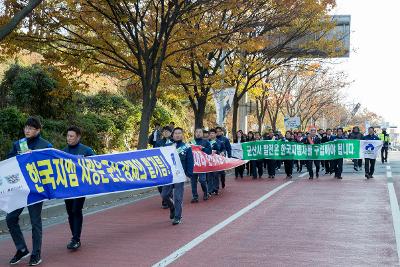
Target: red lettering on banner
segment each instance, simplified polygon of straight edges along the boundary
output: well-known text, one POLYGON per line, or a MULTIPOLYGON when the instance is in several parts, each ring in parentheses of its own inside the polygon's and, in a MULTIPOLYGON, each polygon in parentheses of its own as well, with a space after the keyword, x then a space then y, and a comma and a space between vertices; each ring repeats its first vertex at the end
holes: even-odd
POLYGON ((192 145, 192 149, 194 161, 194 173, 202 173, 222 171, 231 169, 244 164, 248 161, 246 161, 234 158, 227 158, 223 156, 214 153, 209 155, 201 151, 201 147, 192 145))

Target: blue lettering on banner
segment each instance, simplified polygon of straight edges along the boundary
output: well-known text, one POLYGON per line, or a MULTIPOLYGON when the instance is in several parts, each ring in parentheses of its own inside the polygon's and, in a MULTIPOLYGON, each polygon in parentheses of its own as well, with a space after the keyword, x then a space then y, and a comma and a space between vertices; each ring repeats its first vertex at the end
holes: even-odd
MULTIPOLYGON (((30 190, 27 205, 49 199, 56 199, 74 198, 82 196, 130 190, 169 184, 173 182, 173 177, 172 168, 163 154, 160 149, 141 150, 130 152, 115 154, 94 156, 85 158, 80 156, 76 156, 53 149, 48 149, 25 154, 18 155, 17 158, 20 168, 30 190)), ((172 161, 176 167, 176 160, 171 153, 172 161)))

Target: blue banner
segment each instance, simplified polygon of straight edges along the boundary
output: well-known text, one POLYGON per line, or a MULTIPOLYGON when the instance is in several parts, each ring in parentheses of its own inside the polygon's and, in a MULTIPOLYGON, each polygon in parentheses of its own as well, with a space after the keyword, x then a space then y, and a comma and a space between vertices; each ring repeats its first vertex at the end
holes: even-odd
POLYGON ((132 190, 157 186, 180 182, 184 182, 186 178, 178 155, 174 146, 160 148, 88 157, 75 156, 55 149, 39 150, 24 154, 0 163, 0 209, 8 212, 35 203, 50 199, 58 199, 75 198, 84 196, 132 190))

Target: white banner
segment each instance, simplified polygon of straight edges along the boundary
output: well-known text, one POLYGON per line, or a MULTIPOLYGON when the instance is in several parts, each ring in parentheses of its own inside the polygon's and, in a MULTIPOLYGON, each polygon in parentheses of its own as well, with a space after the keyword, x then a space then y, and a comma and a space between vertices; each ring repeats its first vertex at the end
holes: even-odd
POLYGON ((301 125, 300 121, 300 117, 285 117, 284 120, 284 125, 286 130, 300 129, 301 125))
POLYGON ((221 126, 223 125, 228 113, 231 110, 234 97, 235 93, 235 88, 225 88, 227 89, 219 90, 213 90, 213 98, 216 106, 217 124, 221 126))
POLYGON ((243 159, 243 155, 242 144, 236 143, 232 144, 231 145, 232 153, 232 157, 235 158, 239 159, 243 159))
POLYGON ((381 140, 360 140, 360 158, 364 158, 375 159, 377 158, 381 150, 383 143, 381 140))
POLYGON ((28 202, 28 197, 31 191, 30 187, 28 185, 26 180, 25 180, 16 157, 14 157, 0 162, 0 209, 4 211, 9 212, 27 206, 28 202))

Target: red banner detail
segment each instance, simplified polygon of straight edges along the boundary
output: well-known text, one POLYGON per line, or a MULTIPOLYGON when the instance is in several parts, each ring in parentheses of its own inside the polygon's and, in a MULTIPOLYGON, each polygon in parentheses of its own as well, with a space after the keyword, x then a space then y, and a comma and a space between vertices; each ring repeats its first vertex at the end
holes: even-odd
POLYGON ((242 165, 246 163, 247 161, 234 158, 227 158, 223 156, 219 155, 214 152, 210 155, 206 154, 201 150, 201 146, 192 145, 192 149, 194 161, 194 173, 202 173, 215 172, 219 171, 228 170, 242 165))

